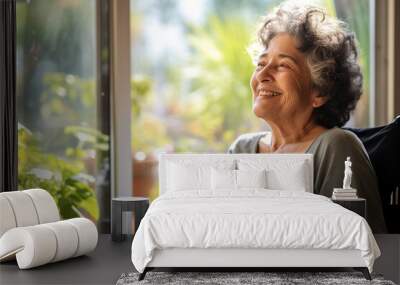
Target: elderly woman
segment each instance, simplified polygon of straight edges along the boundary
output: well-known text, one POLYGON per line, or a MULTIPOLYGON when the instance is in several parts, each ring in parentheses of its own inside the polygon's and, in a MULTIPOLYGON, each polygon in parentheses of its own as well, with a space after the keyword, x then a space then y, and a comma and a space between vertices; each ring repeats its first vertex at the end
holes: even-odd
POLYGON ((271 127, 271 132, 252 133, 241 135, 229 148, 229 153, 310 153, 314 155, 314 192, 331 198, 333 187, 342 187, 344 172, 344 162, 349 155, 353 164, 353 174, 351 186, 358 190, 358 195, 367 200, 367 219, 373 231, 377 233, 386 231, 376 177, 364 147, 354 134, 341 128, 348 120, 350 115, 362 93, 362 79, 354 34, 348 31, 345 24, 337 19, 330 17, 320 8, 308 6, 298 7, 283 4, 266 17, 265 21, 258 34, 258 38, 263 50, 257 57, 257 64, 251 79, 251 85, 254 114, 265 121, 271 127))

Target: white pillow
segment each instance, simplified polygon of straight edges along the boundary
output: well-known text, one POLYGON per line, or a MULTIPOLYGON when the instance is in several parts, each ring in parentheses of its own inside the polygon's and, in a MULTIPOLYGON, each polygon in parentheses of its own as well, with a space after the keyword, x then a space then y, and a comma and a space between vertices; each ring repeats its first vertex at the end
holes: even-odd
POLYGON ((268 172, 265 169, 261 170, 236 170, 237 183, 237 187, 238 189, 243 188, 267 188, 267 178, 266 173, 268 172))
POLYGON ((212 190, 225 189, 231 190, 235 190, 236 188, 236 170, 226 169, 220 169, 212 168, 211 172, 211 176, 212 186, 211 185, 212 190))
POLYGON ((308 190, 308 186, 311 182, 309 180, 308 165, 305 160, 279 159, 239 159, 237 162, 239 170, 251 170, 266 169, 266 176, 267 186, 266 188, 274 190, 306 191, 308 190))
POLYGON ((271 169, 267 172, 268 188, 276 190, 302 191, 306 191, 308 183, 307 182, 307 178, 306 165, 304 161, 300 163, 295 163, 291 165, 291 167, 284 168, 278 169, 280 168, 271 169))
POLYGON ((176 163, 169 163, 168 176, 168 190, 173 191, 198 190, 211 188, 211 180, 210 167, 199 166, 178 164, 176 163))
POLYGON ((212 190, 237 190, 243 188, 266 188, 267 184, 266 177, 266 170, 237 170, 217 169, 213 168, 211 172, 212 182, 212 190))
POLYGON ((166 191, 174 191, 195 190, 204 192, 205 191, 211 191, 211 168, 220 169, 235 169, 236 161, 231 159, 211 159, 205 156, 203 159, 191 159, 190 157, 166 161, 165 169, 166 173, 166 191))

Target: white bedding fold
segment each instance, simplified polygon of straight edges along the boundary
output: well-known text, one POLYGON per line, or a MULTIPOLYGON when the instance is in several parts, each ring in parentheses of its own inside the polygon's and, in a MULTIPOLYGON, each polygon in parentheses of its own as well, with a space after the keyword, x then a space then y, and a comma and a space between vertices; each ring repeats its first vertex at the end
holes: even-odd
POLYGON ((132 243, 132 262, 138 271, 142 273, 147 264, 151 261, 154 249, 175 248, 274 248, 339 249, 359 249, 367 266, 372 273, 373 262, 379 256, 380 252, 369 226, 364 218, 332 202, 326 197, 305 192, 291 191, 277 191, 254 189, 244 190, 238 191, 221 191, 213 193, 190 191, 167 193, 154 200, 140 225, 132 243))

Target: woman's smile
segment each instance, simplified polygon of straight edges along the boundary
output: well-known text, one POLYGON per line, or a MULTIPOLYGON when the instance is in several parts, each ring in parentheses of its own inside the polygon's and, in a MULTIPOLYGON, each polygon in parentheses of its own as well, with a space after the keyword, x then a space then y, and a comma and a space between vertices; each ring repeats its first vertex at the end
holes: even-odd
POLYGON ((280 92, 275 91, 271 90, 264 89, 260 89, 258 93, 258 96, 256 97, 267 97, 267 98, 272 97, 276 97, 283 94, 280 92))

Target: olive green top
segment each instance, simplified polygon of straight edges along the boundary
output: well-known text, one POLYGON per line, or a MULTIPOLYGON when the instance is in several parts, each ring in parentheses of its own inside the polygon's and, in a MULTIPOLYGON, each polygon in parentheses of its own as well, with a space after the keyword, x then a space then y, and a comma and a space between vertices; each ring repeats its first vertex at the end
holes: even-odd
MULTIPOLYGON (((314 154, 314 193, 323 195, 328 197, 332 196, 333 188, 341 188, 343 184, 344 172, 344 163, 347 157, 351 157, 352 165, 352 172, 351 187, 357 189, 358 196, 367 200, 367 220, 371 228, 374 233, 386 233, 386 226, 384 220, 382 206, 378 190, 378 186, 376 176, 366 151, 360 140, 352 132, 337 128, 333 128, 326 131, 316 138, 304 153, 314 154)), ((265 132, 250 133, 239 136, 233 144, 229 147, 228 153, 259 153, 258 145, 261 138, 266 135, 266 131, 265 132)))

